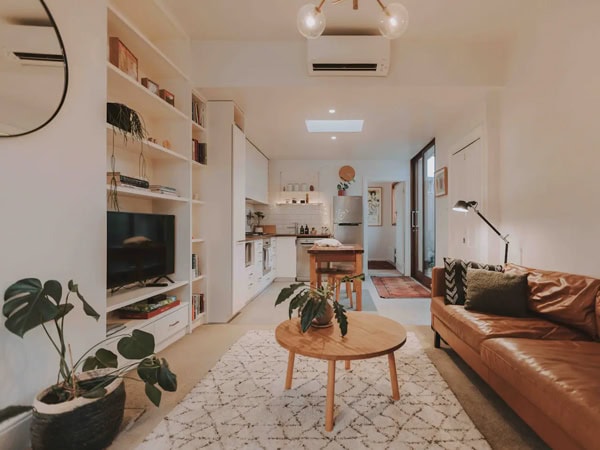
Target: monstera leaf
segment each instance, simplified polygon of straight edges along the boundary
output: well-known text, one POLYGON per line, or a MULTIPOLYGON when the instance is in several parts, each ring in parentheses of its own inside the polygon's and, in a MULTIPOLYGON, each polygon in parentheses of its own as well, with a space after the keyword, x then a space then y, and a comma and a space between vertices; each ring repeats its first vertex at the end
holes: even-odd
POLYGON ((100 316, 87 302, 79 291, 78 284, 74 283, 73 280, 69 280, 68 287, 69 291, 75 293, 83 305, 84 311, 87 315, 94 318, 98 320, 100 316))
POLYGON ((21 337, 28 331, 37 327, 44 323, 54 319, 69 312, 64 309, 59 308, 60 299, 62 295, 62 289, 60 283, 55 280, 49 280, 43 286, 38 278, 27 278, 18 281, 10 286, 5 292, 4 297, 3 314, 7 319, 5 323, 6 328, 11 332, 21 337))

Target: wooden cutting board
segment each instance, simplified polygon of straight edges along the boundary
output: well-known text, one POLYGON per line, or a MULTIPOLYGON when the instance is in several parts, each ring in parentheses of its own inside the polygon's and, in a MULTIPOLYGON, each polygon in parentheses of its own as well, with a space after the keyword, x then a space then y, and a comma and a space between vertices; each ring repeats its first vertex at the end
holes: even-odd
POLYGON ((276 225, 262 225, 264 235, 265 234, 276 234, 276 225))

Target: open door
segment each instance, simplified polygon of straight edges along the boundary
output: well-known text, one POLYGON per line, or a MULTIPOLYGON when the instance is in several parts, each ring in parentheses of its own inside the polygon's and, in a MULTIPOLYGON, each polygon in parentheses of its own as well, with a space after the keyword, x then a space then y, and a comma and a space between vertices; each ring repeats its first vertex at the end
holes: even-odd
POLYGON ((435 161, 435 140, 433 140, 411 160, 411 263, 411 276, 427 287, 431 287, 431 275, 435 262, 435 202, 434 183, 435 161))

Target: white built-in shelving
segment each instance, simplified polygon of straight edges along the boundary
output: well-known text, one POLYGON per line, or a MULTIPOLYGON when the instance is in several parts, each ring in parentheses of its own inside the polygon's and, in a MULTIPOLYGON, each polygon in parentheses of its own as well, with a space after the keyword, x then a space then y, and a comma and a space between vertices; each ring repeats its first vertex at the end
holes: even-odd
POLYGON ((177 281, 165 287, 147 287, 125 288, 107 296, 107 313, 118 309, 138 302, 150 297, 168 292, 188 284, 190 282, 186 281, 177 281))

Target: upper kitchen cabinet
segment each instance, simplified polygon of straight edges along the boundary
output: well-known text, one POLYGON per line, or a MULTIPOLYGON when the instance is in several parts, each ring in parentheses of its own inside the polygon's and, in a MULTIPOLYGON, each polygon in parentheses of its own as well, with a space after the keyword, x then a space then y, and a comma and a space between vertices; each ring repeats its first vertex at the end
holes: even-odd
POLYGON ((245 181, 246 199, 257 203, 268 204, 268 159, 248 140, 246 140, 246 152, 245 181))

